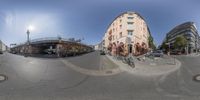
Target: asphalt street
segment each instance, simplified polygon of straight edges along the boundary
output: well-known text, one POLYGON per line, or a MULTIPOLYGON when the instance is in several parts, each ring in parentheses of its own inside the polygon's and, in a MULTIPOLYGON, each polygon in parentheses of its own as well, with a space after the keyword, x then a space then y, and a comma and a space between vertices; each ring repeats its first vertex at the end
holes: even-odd
POLYGON ((126 72, 121 72, 116 74, 105 76, 98 76, 86 74, 79 72, 73 69, 70 63, 81 68, 86 69, 97 71, 101 70, 108 67, 110 68, 108 69, 117 68, 117 65, 105 58, 105 56, 99 55, 99 52, 93 52, 88 54, 80 56, 69 58, 59 59, 61 58, 43 58, 25 57, 17 55, 6 53, 0 56, 0 74, 5 74, 9 79, 0 83, 0 100, 200 100, 200 83, 196 82, 192 80, 193 76, 200 73, 200 57, 193 57, 181 56, 177 58, 181 61, 182 65, 180 69, 174 72, 167 74, 156 76, 146 76, 134 75, 130 73, 126 72), (69 62, 65 64, 63 61, 69 62))
POLYGON ((68 61, 76 65, 77 66, 79 66, 83 68, 94 70, 98 70, 108 68, 115 68, 118 66, 116 65, 112 62, 105 56, 101 55, 100 54, 97 50, 96 52, 89 53, 84 55, 73 57, 66 58, 68 61))

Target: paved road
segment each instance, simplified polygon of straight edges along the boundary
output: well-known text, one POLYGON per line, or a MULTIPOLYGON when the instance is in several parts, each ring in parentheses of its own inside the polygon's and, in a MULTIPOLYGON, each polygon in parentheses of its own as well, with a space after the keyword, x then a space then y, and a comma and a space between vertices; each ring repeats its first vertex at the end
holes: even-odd
POLYGON ((84 55, 73 57, 66 58, 68 61, 76 65, 76 66, 80 66, 78 67, 94 70, 100 70, 108 68, 115 68, 118 66, 116 65, 112 62, 105 56, 104 55, 100 55, 100 52, 96 51, 96 52, 89 53, 84 55))
MULTIPOLYGON (((185 61, 181 69, 168 75, 156 76, 139 76, 126 72, 122 72, 114 75, 104 76, 96 76, 83 74, 74 70, 69 66, 63 63, 60 59, 34 58, 29 57, 25 58, 26 57, 10 54, 5 54, 0 56, 0 74, 4 74, 8 76, 8 80, 4 82, 0 83, 0 100, 199 100, 199 89, 200 83, 196 83, 191 80, 191 76, 192 76, 199 72, 200 57, 193 58, 183 57, 179 58, 180 61, 185 61)), ((94 59, 101 59, 96 51, 92 53, 84 56, 85 63, 92 66, 91 62, 101 64, 94 59), (90 59, 88 61, 85 59, 90 59)), ((76 65, 82 65, 80 61, 74 62, 72 61, 79 58, 67 58, 64 60, 71 62, 76 65)), ((98 66, 94 68, 82 66, 82 68, 97 70, 98 66)))
POLYGON ((182 62, 182 64, 181 68, 174 73, 169 74, 171 75, 161 77, 159 81, 160 83, 158 85, 161 93, 164 94, 171 96, 177 97, 181 98, 186 96, 191 97, 189 100, 195 99, 193 100, 199 100, 200 98, 200 82, 197 82, 193 80, 194 76, 198 74, 200 74, 200 57, 194 57, 182 56, 178 56, 180 57, 176 57, 182 62), (168 83, 169 84, 164 84, 164 83, 168 83))

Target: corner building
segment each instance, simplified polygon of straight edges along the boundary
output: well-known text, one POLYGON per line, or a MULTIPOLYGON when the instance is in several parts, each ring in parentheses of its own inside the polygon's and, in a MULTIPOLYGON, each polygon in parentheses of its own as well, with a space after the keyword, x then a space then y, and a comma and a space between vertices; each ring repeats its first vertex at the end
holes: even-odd
POLYGON ((125 52, 129 54, 136 55, 140 55, 146 53, 149 49, 148 39, 150 35, 150 32, 148 27, 143 17, 137 13, 135 12, 125 12, 116 17, 108 27, 104 37, 105 47, 104 47, 107 51, 108 49, 108 47, 113 43, 117 43, 117 41, 122 42, 124 45, 125 43, 125 52))

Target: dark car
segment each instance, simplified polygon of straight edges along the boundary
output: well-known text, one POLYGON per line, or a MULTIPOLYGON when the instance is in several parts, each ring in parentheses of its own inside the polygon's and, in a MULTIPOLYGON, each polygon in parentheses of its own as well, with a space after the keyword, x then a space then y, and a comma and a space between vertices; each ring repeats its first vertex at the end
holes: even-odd
POLYGON ((0 54, 3 54, 2 50, 1 52, 0 50, 0 54))
POLYGON ((180 55, 181 53, 181 51, 171 51, 170 54, 173 55, 180 55))
POLYGON ((17 53, 16 51, 10 51, 10 53, 14 54, 18 54, 17 53))
POLYGON ((164 55, 162 51, 160 50, 156 50, 154 51, 149 55, 156 57, 163 57, 164 55))
POLYGON ((100 52, 100 55, 105 55, 105 53, 102 49, 100 52))

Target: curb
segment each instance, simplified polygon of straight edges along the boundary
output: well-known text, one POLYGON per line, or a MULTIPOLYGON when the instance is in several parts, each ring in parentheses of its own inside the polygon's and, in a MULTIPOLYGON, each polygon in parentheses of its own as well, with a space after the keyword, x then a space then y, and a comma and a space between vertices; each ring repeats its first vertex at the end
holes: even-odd
POLYGON ((173 72, 177 70, 181 67, 181 62, 179 60, 175 59, 176 63, 176 65, 164 65, 160 67, 164 68, 168 68, 166 71, 165 69, 160 71, 159 69, 158 71, 158 67, 153 67, 149 65, 144 65, 137 63, 137 62, 136 60, 135 67, 136 68, 133 68, 129 66, 128 65, 123 63, 119 60, 116 60, 112 58, 112 56, 105 55, 111 60, 111 61, 120 67, 121 70, 128 72, 132 74, 138 75, 141 76, 153 76, 157 75, 155 76, 166 74, 173 72), (154 68, 155 70, 155 71, 153 70, 154 68), (151 71, 152 70, 154 71, 151 71))

